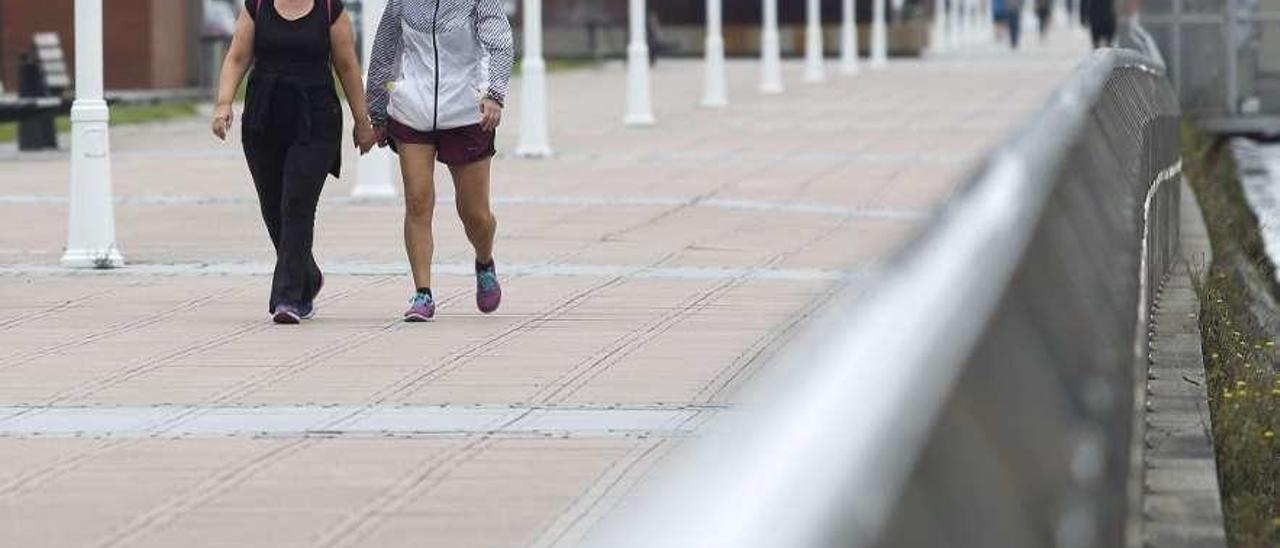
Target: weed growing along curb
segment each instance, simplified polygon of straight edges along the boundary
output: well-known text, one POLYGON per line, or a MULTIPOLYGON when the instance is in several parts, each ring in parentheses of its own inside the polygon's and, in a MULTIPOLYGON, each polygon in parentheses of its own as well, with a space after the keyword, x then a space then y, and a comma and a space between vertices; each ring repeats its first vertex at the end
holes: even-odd
POLYGON ((1268 300, 1276 294, 1272 265, 1266 257, 1256 219, 1246 204, 1233 161, 1223 142, 1214 142, 1188 128, 1184 130, 1184 169, 1204 213, 1214 255, 1207 278, 1194 281, 1201 305, 1200 324, 1206 367, 1214 442, 1229 543, 1238 548, 1280 547, 1280 441, 1276 437, 1280 429, 1280 374, 1276 333, 1268 333, 1255 318, 1251 307, 1261 298, 1268 300), (1258 295, 1254 292, 1268 292, 1272 295, 1258 295))

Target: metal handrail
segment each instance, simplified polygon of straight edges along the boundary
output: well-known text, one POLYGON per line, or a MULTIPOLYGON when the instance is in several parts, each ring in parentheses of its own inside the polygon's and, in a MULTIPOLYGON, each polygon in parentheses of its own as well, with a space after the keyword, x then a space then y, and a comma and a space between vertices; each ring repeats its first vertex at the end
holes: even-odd
MULTIPOLYGON (((942 426, 966 423, 967 387, 983 385, 967 378, 985 372, 989 347, 1010 335, 1011 303, 1053 211, 1045 209, 1061 192, 1072 192, 1069 162, 1085 152, 1099 104, 1133 99, 1128 108, 1139 139, 1151 129, 1150 120, 1177 112, 1160 63, 1133 52, 1107 49, 1087 58, 1040 112, 989 157, 925 231, 885 267, 884 274, 860 292, 846 291, 747 392, 744 401, 757 402, 711 424, 703 437, 683 446, 649 484, 593 532, 586 545, 604 547, 786 547, 914 545, 903 532, 902 517, 921 502, 964 513, 963 501, 919 501, 915 496, 928 475, 928 459, 939 447, 958 446, 942 426), (1121 72, 1159 87, 1158 108, 1148 108, 1115 86, 1121 72)), ((1074 421, 1086 426, 1054 435, 1053 452, 1066 447, 1067 456, 1047 459, 1053 500, 1040 515, 1008 517, 1028 522, 992 530, 981 543, 956 534, 952 545, 1103 546, 1121 526, 1107 521, 1106 512, 1124 509, 1125 474, 1109 478, 1109 461, 1128 462, 1129 407, 1122 405, 1091 419, 1074 421), (1118 421, 1113 435, 1095 433, 1097 421, 1118 421)), ((1132 384, 1132 356, 1110 356, 1115 382, 1100 392, 1125 395, 1132 384)), ((1134 189, 1118 183, 1116 199, 1126 203, 1124 217, 1142 219, 1142 198, 1152 181, 1134 189)), ((1098 398, 1099 375, 1071 382, 1071 391, 1098 398)), ((1138 313, 1120 314, 1133 330, 1116 336, 1132 344, 1138 313)), ((1117 223, 1136 249, 1141 238, 1122 222, 1117 223)), ((1144 282, 1129 284, 1134 309, 1144 282)), ((1157 228, 1158 249, 1168 248, 1166 230, 1157 228)), ((1139 277, 1137 263, 1126 264, 1124 276, 1139 277)), ((991 464, 978 460, 970 464, 983 471, 991 464)), ((1116 181, 1131 179, 1130 174, 1116 172, 1116 181)), ((982 442, 965 438, 960 445, 982 442)))

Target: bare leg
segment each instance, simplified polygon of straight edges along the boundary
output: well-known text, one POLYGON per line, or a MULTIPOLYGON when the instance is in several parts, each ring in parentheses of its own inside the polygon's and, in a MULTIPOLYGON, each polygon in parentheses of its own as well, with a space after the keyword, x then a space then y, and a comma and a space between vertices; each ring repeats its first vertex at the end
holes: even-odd
POLYGON ((492 260, 497 225, 497 221, 490 207, 490 186, 491 158, 466 165, 450 167, 455 187, 457 212, 464 225, 466 235, 474 248, 477 262, 486 263, 492 260))
POLYGON ((434 243, 432 224, 435 204, 434 169, 436 150, 432 145, 397 143, 405 190, 404 196, 406 208, 404 226, 405 246, 412 271, 415 288, 427 288, 431 286, 434 243))

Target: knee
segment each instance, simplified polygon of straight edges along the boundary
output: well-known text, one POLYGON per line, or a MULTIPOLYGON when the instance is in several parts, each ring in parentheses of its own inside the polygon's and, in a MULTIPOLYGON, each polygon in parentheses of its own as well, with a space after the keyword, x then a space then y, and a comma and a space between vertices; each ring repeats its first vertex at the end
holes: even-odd
POLYGON ((490 210, 486 208, 474 208, 476 209, 463 210, 459 212, 462 221, 469 230, 475 230, 486 231, 496 229, 496 218, 490 210))
POLYGON ((406 216, 412 220, 421 221, 431 220, 435 204, 434 194, 423 192, 421 193, 407 193, 405 196, 406 212, 406 216))

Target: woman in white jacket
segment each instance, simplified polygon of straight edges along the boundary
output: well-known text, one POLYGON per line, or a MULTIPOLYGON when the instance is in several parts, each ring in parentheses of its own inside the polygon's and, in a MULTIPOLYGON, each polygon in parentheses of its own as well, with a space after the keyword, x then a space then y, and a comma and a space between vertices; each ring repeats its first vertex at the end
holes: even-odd
POLYGON ((435 315, 435 301, 430 289, 433 250, 432 219, 435 204, 434 161, 448 165, 454 181, 457 209, 476 254, 477 306, 483 314, 497 310, 502 297, 492 253, 497 223, 490 206, 490 175, 496 129, 500 122, 514 57, 512 31, 500 0, 388 0, 374 43, 369 72, 368 91, 370 115, 381 143, 391 145, 399 154, 405 185, 405 242, 416 289, 409 309, 404 315, 406 321, 430 321, 435 315))

